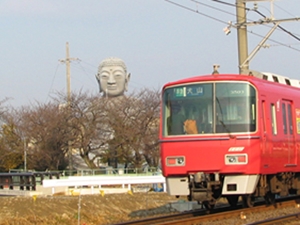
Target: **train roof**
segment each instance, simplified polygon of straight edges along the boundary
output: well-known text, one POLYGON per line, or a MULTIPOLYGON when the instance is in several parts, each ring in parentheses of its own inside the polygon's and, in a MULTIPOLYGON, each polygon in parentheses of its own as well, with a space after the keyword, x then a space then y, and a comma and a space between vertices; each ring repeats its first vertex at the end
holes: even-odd
POLYGON ((273 82, 279 83, 291 86, 300 88, 300 80, 292 79, 288 78, 288 77, 272 73, 268 72, 258 72, 249 70, 248 73, 248 75, 252 75, 261 79, 266 80, 273 82))
POLYGON ((253 77, 268 81, 290 86, 300 88, 300 80, 292 79, 288 78, 288 77, 268 72, 260 72, 249 70, 244 72, 244 74, 212 74, 196 76, 176 81, 167 83, 164 87, 164 88, 167 86, 180 84, 185 83, 196 82, 202 80, 212 80, 210 81, 217 80, 225 79, 232 80, 249 80, 249 77, 253 77))

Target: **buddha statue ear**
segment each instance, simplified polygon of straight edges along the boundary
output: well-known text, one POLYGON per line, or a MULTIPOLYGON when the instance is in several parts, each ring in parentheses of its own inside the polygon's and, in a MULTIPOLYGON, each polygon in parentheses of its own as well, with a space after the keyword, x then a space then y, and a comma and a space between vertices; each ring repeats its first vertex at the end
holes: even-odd
POLYGON ((126 76, 125 81, 125 91, 129 90, 128 89, 128 84, 130 79, 130 75, 132 74, 128 73, 126 76))
POLYGON ((100 81, 99 74, 96 74, 95 76, 98 83, 99 89, 100 94, 103 90, 101 89, 101 85, 100 81))

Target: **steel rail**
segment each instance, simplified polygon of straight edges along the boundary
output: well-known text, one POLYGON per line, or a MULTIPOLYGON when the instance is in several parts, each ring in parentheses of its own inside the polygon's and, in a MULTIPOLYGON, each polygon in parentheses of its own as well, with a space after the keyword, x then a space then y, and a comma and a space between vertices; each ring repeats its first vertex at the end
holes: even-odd
MULTIPOLYGON (((190 211, 182 213, 158 217, 148 218, 140 220, 132 221, 128 221, 123 223, 119 223, 116 225, 143 225, 147 224, 174 225, 182 225, 199 224, 213 222, 223 221, 227 219, 235 218, 241 222, 242 224, 246 224, 244 219, 253 217, 253 215, 266 212, 289 207, 294 207, 299 209, 300 205, 299 202, 299 198, 289 200, 284 202, 282 198, 273 205, 266 205, 263 203, 258 203, 261 204, 252 208, 243 208, 239 205, 235 208, 223 206, 212 211, 204 210, 206 209, 200 210, 190 211)), ((300 219, 300 212, 287 215, 271 218, 264 220, 251 223, 247 225, 262 224, 273 224, 281 219, 282 221, 287 220, 292 220, 293 218, 300 219)))
POLYGON ((283 216, 271 218, 268 219, 255 222, 246 224, 244 225, 267 225, 271 224, 273 225, 276 221, 276 223, 283 222, 295 222, 295 220, 300 221, 300 213, 295 213, 291 214, 283 216))

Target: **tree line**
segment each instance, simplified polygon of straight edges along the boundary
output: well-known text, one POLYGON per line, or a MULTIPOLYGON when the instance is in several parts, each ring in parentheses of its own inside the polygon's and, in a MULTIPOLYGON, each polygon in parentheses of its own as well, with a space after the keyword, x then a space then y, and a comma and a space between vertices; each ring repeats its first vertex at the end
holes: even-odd
POLYGON ((0 101, 0 117, 1 121, 0 140, 0 172, 7 171, 11 169, 28 169, 37 171, 75 169, 73 160, 75 155, 80 158, 89 169, 97 169, 99 162, 116 168, 119 163, 126 167, 130 165, 136 168, 140 168, 145 163, 151 167, 157 167, 159 163, 158 131, 159 125, 160 91, 144 89, 129 95, 112 98, 105 98, 81 92, 72 94, 69 100, 66 95, 58 93, 47 103, 37 102, 29 106, 23 106, 18 109, 6 106, 7 99, 0 101))

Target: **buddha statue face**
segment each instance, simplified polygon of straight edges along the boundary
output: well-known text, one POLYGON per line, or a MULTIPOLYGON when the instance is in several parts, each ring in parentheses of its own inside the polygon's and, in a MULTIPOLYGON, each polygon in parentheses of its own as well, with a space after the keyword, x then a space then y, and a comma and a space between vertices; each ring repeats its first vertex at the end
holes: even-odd
POLYGON ((100 93, 103 92, 105 97, 106 96, 111 97, 116 97, 122 95, 124 95, 124 92, 127 91, 130 74, 127 74, 127 70, 125 64, 121 59, 117 58, 107 58, 101 62, 99 66, 98 73, 96 76, 97 81, 98 81, 100 89, 100 93))

